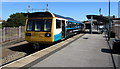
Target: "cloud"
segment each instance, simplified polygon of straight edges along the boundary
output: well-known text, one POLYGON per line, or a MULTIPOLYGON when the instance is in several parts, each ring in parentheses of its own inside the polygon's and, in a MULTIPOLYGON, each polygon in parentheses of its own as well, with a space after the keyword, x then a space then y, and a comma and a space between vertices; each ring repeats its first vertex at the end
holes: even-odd
MULTIPOLYGON (((109 0, 2 0, 2 2, 108 2, 109 0)), ((110 0, 112 2, 119 2, 120 0, 110 0)))

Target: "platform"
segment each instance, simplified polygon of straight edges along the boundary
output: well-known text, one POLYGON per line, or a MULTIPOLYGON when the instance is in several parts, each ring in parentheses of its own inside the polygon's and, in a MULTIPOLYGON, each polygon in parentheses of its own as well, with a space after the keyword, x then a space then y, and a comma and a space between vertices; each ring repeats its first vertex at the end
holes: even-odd
MULTIPOLYGON (((106 40, 105 39, 102 34, 85 34, 84 36, 80 38, 68 45, 64 48, 49 56, 45 59, 41 61, 40 61, 37 63, 33 65, 30 66, 33 67, 114 67, 113 63, 113 59, 111 57, 110 50, 106 40)), ((113 56, 116 57, 118 56, 113 56)))

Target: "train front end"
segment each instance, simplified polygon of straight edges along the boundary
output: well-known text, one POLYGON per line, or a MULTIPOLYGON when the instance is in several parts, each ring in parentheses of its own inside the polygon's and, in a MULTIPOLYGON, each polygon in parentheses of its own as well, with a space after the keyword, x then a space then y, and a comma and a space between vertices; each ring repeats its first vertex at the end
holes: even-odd
POLYGON ((53 35, 54 37, 53 32, 54 34, 53 29, 53 23, 52 25, 53 21, 53 17, 51 13, 47 12, 40 12, 36 13, 31 13, 27 14, 28 16, 28 18, 26 22, 25 31, 25 40, 31 43, 39 43, 46 44, 50 44, 54 42, 53 37, 54 39, 53 35))

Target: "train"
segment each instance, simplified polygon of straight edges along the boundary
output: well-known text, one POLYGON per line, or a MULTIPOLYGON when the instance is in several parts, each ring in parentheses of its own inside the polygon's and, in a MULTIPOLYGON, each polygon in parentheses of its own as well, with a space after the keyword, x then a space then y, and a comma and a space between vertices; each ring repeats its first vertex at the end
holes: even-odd
POLYGON ((28 17, 26 21, 25 30, 25 40, 30 43, 33 43, 35 47, 36 46, 40 44, 51 44, 58 41, 65 39, 77 33, 81 32, 85 30, 85 24, 79 21, 74 20, 74 19, 69 17, 65 17, 60 15, 49 12, 35 12, 31 13, 26 13, 27 17, 28 17))

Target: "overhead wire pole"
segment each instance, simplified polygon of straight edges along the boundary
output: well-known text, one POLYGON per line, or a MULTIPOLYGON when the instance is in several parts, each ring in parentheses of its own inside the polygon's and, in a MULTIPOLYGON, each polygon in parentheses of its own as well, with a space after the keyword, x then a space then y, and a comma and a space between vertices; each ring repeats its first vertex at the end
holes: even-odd
POLYGON ((28 13, 30 13, 30 5, 28 5, 28 13))
POLYGON ((27 13, 27 17, 28 19, 28 15, 30 12, 30 5, 28 5, 27 13))
POLYGON ((109 24, 108 35, 108 42, 110 40, 111 30, 111 25, 110 14, 110 0, 109 1, 109 24))
POLYGON ((46 12, 48 12, 48 4, 46 4, 46 12))
POLYGON ((99 14, 102 15, 101 12, 101 7, 99 10, 99 14))

